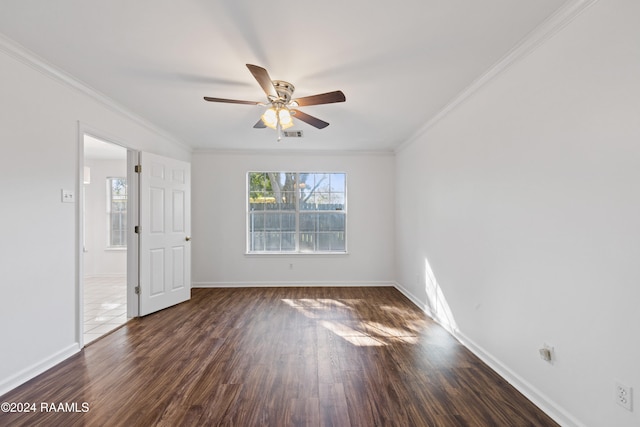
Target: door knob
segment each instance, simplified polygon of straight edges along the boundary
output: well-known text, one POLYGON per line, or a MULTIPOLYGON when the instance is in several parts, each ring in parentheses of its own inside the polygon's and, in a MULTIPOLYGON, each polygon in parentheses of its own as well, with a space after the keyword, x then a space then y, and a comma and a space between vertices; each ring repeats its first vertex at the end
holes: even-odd
POLYGON ((190 236, 186 236, 185 239, 185 241, 190 241, 191 239, 191 237, 190 236))

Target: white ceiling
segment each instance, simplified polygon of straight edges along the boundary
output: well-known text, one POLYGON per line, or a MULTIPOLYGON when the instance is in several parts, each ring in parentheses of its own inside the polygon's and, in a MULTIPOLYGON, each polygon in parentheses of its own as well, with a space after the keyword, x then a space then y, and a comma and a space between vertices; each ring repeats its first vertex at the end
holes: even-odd
POLYGON ((253 149, 392 150, 407 140, 563 4, 566 0, 406 0, 402 1, 356 0, 293 1, 207 0, 1 0, 0 5, 0 33, 125 107, 195 149, 253 149), (275 130, 253 128, 263 107, 205 102, 203 96, 265 101, 265 94, 245 66, 247 62, 265 67, 273 79, 287 80, 297 86, 294 98, 341 89, 346 94, 346 103, 303 107, 299 109, 331 123, 320 131, 298 120, 292 130, 304 130, 304 138, 276 141, 275 130))

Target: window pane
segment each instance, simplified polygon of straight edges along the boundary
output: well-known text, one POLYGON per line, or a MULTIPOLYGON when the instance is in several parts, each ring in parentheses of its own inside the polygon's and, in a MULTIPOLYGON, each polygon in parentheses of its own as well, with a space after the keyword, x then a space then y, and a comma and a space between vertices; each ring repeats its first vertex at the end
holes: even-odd
POLYGON ((300 173, 299 176, 299 183, 300 183, 299 187, 302 189, 310 190, 313 188, 314 184, 314 175, 309 173, 300 173))
POLYGON ((314 194, 312 194, 303 199, 300 200, 300 210, 303 211, 315 210, 316 209, 315 204, 315 198, 314 194))
POLYGON ((301 232, 300 235, 300 241, 299 243, 300 251, 304 252, 315 251, 315 233, 311 233, 301 232))
POLYGON ((272 185, 276 184, 279 188, 283 188, 285 186, 286 182, 287 173, 269 173, 268 175, 271 177, 272 181, 272 185))
POLYGON ((295 214, 293 214, 285 213, 281 215, 281 230, 284 231, 295 232, 296 228, 295 219, 295 214))
POLYGON ((345 233, 343 232, 336 232, 331 234, 331 250, 334 251, 344 251, 346 250, 345 239, 345 233))
POLYGON ((345 249, 344 233, 340 232, 331 232, 327 233, 318 233, 318 250, 325 251, 344 251, 345 249))
POLYGON ((323 233, 322 233, 318 235, 318 250, 324 251, 328 251, 331 250, 330 237, 330 235, 323 233))
POLYGON ((249 195, 249 204, 250 210, 254 211, 257 210, 264 210, 264 206, 265 200, 264 193, 260 191, 251 191, 249 195))
POLYGON ((315 191, 325 192, 329 190, 330 186, 330 175, 325 173, 316 173, 318 174, 314 174, 314 180, 315 178, 314 187, 315 191))
POLYGON ((267 191, 270 187, 269 177, 268 177, 267 173, 262 173, 251 172, 249 175, 249 192, 262 192, 267 191))
POLYGON ((291 232, 289 233, 282 233, 282 245, 281 250, 286 251, 295 251, 295 232, 291 232))
POLYGON ((264 214, 262 213, 258 213, 252 212, 250 213, 249 224, 249 230, 252 231, 259 231, 264 230, 264 214))
POLYGON ((276 213, 268 213, 264 215, 264 229, 267 231, 279 231, 280 229, 280 214, 276 213))
POLYGON ((250 247, 252 251, 264 251, 264 247, 265 243, 264 233, 260 232, 255 232, 250 234, 250 247))
POLYGON ((267 232, 269 233, 265 233, 265 250, 270 251, 279 251, 280 249, 280 233, 278 232, 273 233, 271 232, 267 232))
POLYGON ((300 232, 309 232, 317 230, 317 222, 318 214, 301 213, 299 217, 300 217, 300 232))
POLYGON ((276 199, 272 197, 266 197, 265 200, 264 205, 264 209, 268 211, 273 211, 280 210, 280 204, 276 203, 276 199))
POLYGON ((282 193, 281 211, 282 210, 290 210, 295 211, 296 199, 295 192, 293 191, 286 191, 282 193))
POLYGON ((345 193, 331 193, 331 204, 333 209, 336 210, 344 210, 345 200, 345 193))
POLYGON ((344 214, 328 213, 324 214, 319 214, 318 231, 343 231, 345 228, 345 218, 344 214))
POLYGON ((345 191, 345 174, 341 173, 339 174, 330 174, 330 191, 333 193, 340 192, 344 193, 345 191))
POLYGON ((330 203, 330 193, 326 192, 316 192, 315 195, 315 203, 318 209, 326 209, 326 205, 330 203))
POLYGON ((108 189, 109 193, 109 247, 126 247, 127 211, 127 187, 126 178, 107 178, 108 189))

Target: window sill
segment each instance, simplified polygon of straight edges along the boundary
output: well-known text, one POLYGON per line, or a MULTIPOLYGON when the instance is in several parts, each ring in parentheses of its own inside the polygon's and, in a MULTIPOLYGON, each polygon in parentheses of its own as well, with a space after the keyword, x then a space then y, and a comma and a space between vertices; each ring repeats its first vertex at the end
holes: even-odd
POLYGON ((107 252, 126 252, 127 248, 125 247, 108 247, 104 249, 106 253, 107 252))
POLYGON ((346 250, 345 252, 245 252, 245 256, 250 257, 259 257, 272 256, 276 257, 289 256, 313 256, 320 257, 329 256, 329 257, 350 255, 346 250))

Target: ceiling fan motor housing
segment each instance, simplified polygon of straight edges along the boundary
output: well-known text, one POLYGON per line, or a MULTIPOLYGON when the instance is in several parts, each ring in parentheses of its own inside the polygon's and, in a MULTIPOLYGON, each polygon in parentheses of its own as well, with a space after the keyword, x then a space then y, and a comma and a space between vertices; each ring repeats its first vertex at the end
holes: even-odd
POLYGON ((275 89, 283 103, 289 103, 291 99, 292 95, 295 90, 294 85, 288 82, 280 80, 273 80, 272 82, 275 88, 275 89))

